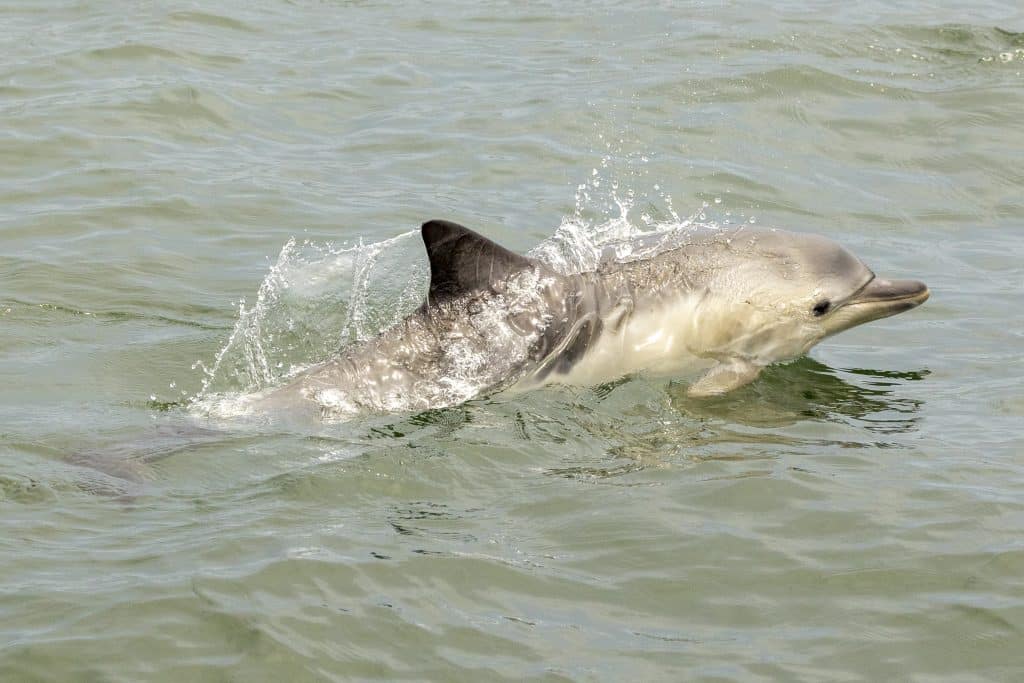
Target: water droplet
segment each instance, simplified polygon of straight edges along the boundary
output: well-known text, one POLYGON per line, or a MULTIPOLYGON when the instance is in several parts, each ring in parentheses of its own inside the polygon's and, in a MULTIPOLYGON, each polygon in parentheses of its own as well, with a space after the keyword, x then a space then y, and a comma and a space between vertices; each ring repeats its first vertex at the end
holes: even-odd
POLYGON ((714 203, 717 204, 721 204, 722 200, 721 197, 717 197, 715 198, 714 199, 714 203))
POLYGON ((753 217, 753 216, 749 218, 748 222, 751 224, 757 223, 756 222, 756 217, 753 217))

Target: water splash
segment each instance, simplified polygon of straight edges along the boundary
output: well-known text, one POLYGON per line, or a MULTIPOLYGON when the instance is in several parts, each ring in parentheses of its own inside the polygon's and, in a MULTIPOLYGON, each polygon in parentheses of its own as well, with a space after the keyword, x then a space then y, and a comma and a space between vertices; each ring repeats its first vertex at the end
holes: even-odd
POLYGON ((427 271, 415 230, 380 242, 340 246, 288 239, 268 271, 251 306, 243 299, 238 304, 238 317, 231 334, 208 366, 202 359, 192 365, 203 372, 201 390, 191 399, 194 405, 216 393, 250 393, 272 386, 310 365, 321 362, 349 344, 365 340, 402 319, 422 299, 427 283, 427 271))
MULTIPOLYGON (((337 246, 289 239, 268 271, 251 306, 244 299, 238 303, 238 319, 228 339, 209 365, 199 360, 192 367, 203 371, 202 387, 190 401, 192 410, 208 414, 233 414, 244 411, 245 397, 276 385, 304 369, 328 359, 346 346, 366 340, 400 321, 422 301, 430 278, 418 231, 410 231, 378 243, 337 246)), ((528 253, 563 274, 593 270, 606 260, 627 261, 646 257, 684 241, 696 230, 719 227, 705 220, 706 203, 691 215, 682 218, 674 208, 671 196, 656 184, 644 190, 647 155, 616 155, 610 151, 577 189, 574 214, 563 218, 553 235, 528 253)), ((471 364, 452 368, 448 384, 439 388, 463 401, 475 395, 476 387, 463 376, 476 377, 480 370, 471 364)), ((456 355, 483 361, 489 355, 481 353, 456 355)))
POLYGON ((648 185, 646 164, 650 161, 647 154, 621 154, 614 150, 611 142, 606 142, 608 152, 602 156, 598 167, 593 168, 587 181, 578 185, 576 189, 574 214, 564 217, 553 235, 531 250, 528 255, 545 263, 557 271, 568 274, 593 270, 608 260, 627 261, 648 257, 672 245, 682 243, 695 228, 716 229, 719 225, 708 221, 705 212, 709 205, 705 202, 700 209, 685 217, 677 212, 671 195, 658 184, 648 185))

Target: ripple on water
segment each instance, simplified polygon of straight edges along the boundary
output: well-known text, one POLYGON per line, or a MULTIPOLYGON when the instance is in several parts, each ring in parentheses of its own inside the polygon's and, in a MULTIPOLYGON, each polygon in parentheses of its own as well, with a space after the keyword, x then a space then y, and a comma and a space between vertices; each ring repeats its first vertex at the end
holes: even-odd
POLYGON ((174 21, 202 26, 209 26, 229 29, 246 33, 260 33, 259 29, 243 21, 229 16, 198 11, 178 11, 169 13, 168 18, 174 21))
POLYGON ((954 9, 878 3, 687 6, 553 5, 529 9, 300 2, 207 7, 19 2, 5 4, 0 55, 0 680, 126 680, 856 680, 1013 681, 1020 677, 1023 603, 1020 332, 1013 312, 1021 310, 1019 125, 1022 40, 1013 3, 974 3, 954 9), (282 428, 205 422, 180 407, 207 376, 193 363, 226 353, 210 391, 241 392, 372 334, 419 303, 426 275, 421 245, 407 233, 426 218, 453 216, 522 251, 558 232, 536 252, 571 270, 597 258, 592 247, 663 226, 703 222, 764 224, 828 234, 853 247, 878 273, 921 277, 935 294, 922 310, 826 341, 807 359, 769 369, 759 381, 724 399, 694 402, 680 384, 633 376, 607 385, 485 397, 445 410, 282 428), (295 248, 276 277, 266 272, 292 235, 295 248), (255 316, 262 276, 274 287, 255 316))

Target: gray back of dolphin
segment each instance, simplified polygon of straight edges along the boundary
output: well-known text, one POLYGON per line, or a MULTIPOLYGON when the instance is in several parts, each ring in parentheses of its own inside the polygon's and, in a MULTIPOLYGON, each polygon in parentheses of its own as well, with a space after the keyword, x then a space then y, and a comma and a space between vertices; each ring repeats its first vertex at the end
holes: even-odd
POLYGON ((425 302, 401 323, 364 343, 346 350, 338 357, 301 374, 286 385, 257 397, 252 406, 260 412, 296 411, 341 416, 365 411, 388 412, 426 409, 455 404, 514 382, 523 372, 557 350, 567 331, 588 308, 576 278, 561 276, 539 262, 517 254, 460 225, 440 220, 424 223, 421 232, 430 265, 430 282, 425 302))

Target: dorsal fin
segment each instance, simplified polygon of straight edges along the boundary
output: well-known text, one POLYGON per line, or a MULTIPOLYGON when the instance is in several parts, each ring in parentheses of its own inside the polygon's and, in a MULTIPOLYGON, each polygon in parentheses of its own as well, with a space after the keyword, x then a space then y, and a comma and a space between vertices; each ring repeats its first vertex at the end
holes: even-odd
POLYGON ((432 220, 422 224, 421 233, 429 260, 431 273, 429 297, 435 300, 456 296, 462 293, 492 289, 495 284, 501 283, 514 273, 534 266, 533 262, 500 246, 492 241, 461 225, 444 220, 432 220))

